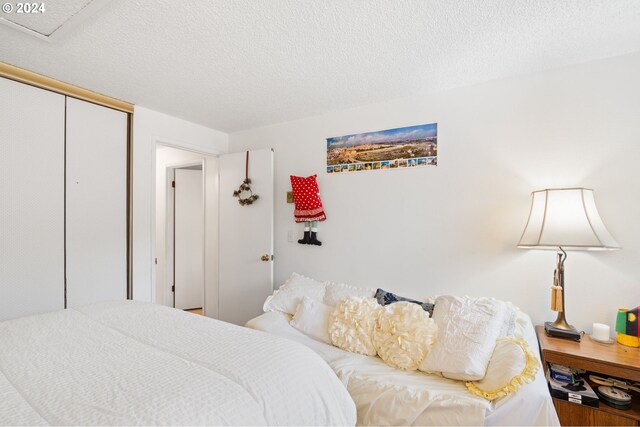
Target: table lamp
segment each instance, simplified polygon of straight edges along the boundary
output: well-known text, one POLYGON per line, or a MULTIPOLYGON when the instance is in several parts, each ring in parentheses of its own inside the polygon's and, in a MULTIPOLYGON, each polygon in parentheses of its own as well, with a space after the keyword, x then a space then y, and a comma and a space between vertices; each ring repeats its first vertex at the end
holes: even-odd
POLYGON ((597 210, 592 189, 580 188, 562 188, 534 191, 528 220, 518 244, 518 248, 552 250, 557 250, 557 263, 554 275, 552 290, 551 309, 559 313, 555 322, 545 322, 545 331, 549 335, 580 341, 580 334, 572 325, 568 324, 565 315, 565 301, 564 264, 567 257, 566 250, 587 251, 620 250, 619 245, 607 230, 597 210))

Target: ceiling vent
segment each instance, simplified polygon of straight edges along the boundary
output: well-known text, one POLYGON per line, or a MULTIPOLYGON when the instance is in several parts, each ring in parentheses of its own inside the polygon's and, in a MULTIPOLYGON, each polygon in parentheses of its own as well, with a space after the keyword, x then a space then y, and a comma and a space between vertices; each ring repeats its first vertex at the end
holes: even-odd
POLYGON ((0 15, 0 23, 42 40, 50 41, 58 38, 76 27, 112 0, 47 0, 36 2, 16 2, 12 1, 3 3, 0 15))

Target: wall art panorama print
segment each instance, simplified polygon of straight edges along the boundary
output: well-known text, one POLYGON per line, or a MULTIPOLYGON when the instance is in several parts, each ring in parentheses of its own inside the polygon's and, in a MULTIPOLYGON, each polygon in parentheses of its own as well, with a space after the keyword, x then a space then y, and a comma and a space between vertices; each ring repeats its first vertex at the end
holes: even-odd
POLYGON ((387 169, 408 168, 432 165, 437 165, 437 123, 427 124, 335 137, 327 138, 327 173, 339 173, 387 169))

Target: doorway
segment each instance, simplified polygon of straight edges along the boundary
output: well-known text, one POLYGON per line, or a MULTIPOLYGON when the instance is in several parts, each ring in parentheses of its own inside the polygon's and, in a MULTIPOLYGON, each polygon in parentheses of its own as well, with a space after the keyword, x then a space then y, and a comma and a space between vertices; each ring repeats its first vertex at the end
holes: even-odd
POLYGON ((261 314, 264 301, 273 290, 274 183, 273 160, 273 150, 267 149, 221 154, 217 156, 183 149, 157 141, 155 165, 156 200, 155 205, 155 272, 155 303, 174 307, 174 284, 179 288, 178 277, 174 283, 173 199, 175 190, 171 186, 176 170, 185 170, 202 165, 204 204, 204 305, 202 312, 204 316, 242 325, 251 318, 261 314), (233 195, 240 183, 251 177, 251 190, 260 197, 251 205, 241 205, 238 198, 233 195))
POLYGON ((218 313, 218 157, 165 145, 157 144, 156 151, 156 204, 155 214, 156 220, 155 235, 155 302, 164 305, 215 318, 218 313))

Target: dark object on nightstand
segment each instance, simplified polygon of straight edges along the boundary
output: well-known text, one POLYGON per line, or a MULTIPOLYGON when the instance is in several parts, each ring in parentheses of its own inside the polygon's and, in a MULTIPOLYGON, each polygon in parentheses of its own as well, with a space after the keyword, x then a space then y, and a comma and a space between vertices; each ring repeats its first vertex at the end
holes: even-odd
POLYGON ((574 340, 575 341, 580 341, 582 335, 575 329, 568 330, 566 329, 560 329, 553 326, 553 322, 545 322, 544 328, 548 336, 557 337, 574 340))
POLYGON ((583 380, 578 380, 577 382, 572 384, 568 384, 562 387, 568 390, 573 392, 582 391, 586 391, 587 389, 585 386, 585 381, 583 380))
POLYGON ((614 408, 622 410, 627 410, 631 409, 631 402, 632 398, 629 394, 622 390, 616 389, 615 387, 605 386, 600 386, 596 388, 596 392, 601 399, 608 405, 614 408))
POLYGON ((575 384, 564 384, 555 380, 548 378, 548 383, 551 395, 553 397, 560 400, 586 406, 595 407, 599 407, 599 400, 594 390, 582 379, 575 384))

